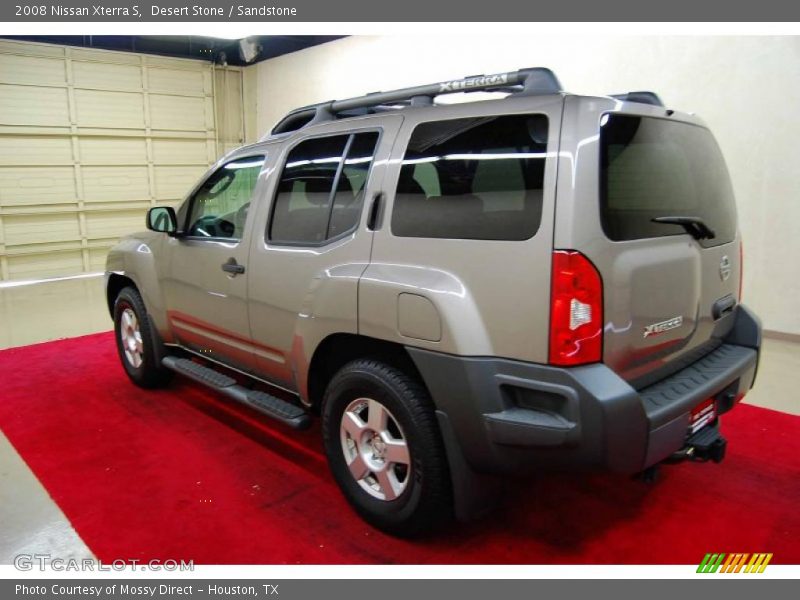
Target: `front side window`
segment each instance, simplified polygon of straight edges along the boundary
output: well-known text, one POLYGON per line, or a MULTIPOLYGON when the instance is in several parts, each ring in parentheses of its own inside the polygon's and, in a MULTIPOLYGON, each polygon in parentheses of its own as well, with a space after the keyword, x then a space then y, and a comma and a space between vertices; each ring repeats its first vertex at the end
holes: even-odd
POLYGON ((192 198, 188 219, 187 235, 197 237, 239 240, 242 236, 253 192, 260 172, 265 160, 265 156, 251 156, 227 163, 221 167, 206 180, 192 198))
POLYGON ((705 247, 733 241, 736 230, 736 217, 733 193, 727 169, 718 146, 708 130, 698 126, 660 118, 623 115, 608 115, 603 118, 600 133, 600 201, 602 226, 609 239, 619 241, 684 234, 685 230, 678 225, 653 222, 656 217, 699 217, 715 234, 715 238, 698 241, 705 247))
POLYGON ((544 115, 513 115, 494 117, 459 119, 426 123, 417 126, 413 132, 405 154, 397 187, 391 227, 394 235, 404 237, 416 237, 493 240, 525 240, 534 236, 541 222, 544 173, 547 154, 548 121, 544 115))
POLYGON ((277 189, 268 235, 269 241, 281 243, 319 244, 353 230, 359 222, 366 184, 378 136, 377 132, 362 133, 310 139, 300 143, 290 151, 277 189))

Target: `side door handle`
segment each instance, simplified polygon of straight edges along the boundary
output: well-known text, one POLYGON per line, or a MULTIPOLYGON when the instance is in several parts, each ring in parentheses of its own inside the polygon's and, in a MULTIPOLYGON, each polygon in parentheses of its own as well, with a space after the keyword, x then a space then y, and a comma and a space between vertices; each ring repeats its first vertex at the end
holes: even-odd
POLYGON ((234 276, 240 274, 245 274, 245 269, 244 265, 238 264, 235 258, 231 257, 226 262, 222 264, 222 270, 234 276))

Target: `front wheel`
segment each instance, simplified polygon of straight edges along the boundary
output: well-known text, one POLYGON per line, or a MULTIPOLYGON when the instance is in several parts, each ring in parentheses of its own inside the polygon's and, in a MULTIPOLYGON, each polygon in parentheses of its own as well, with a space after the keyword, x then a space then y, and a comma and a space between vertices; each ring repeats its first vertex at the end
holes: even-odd
POLYGON ((362 359, 349 363, 334 376, 326 390, 323 407, 323 435, 330 468, 339 486, 350 503, 363 518, 377 528, 399 536, 414 536, 449 521, 452 504, 452 495, 448 466, 432 403, 426 391, 416 380, 400 370, 377 361, 362 359))
POLYGON ((172 372, 160 366, 156 345, 158 341, 153 330, 143 301, 138 291, 132 287, 125 287, 119 292, 114 305, 114 320, 116 341, 119 357, 128 376, 136 385, 145 388, 155 388, 164 386, 171 380, 172 372))

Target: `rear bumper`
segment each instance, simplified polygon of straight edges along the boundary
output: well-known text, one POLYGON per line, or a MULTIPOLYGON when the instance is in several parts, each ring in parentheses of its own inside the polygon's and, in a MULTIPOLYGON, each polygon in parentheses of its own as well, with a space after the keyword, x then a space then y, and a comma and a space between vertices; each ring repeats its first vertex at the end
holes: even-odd
POLYGON ((507 473, 535 469, 604 468, 633 474, 661 461, 682 448, 688 436, 690 412, 700 401, 715 396, 719 415, 731 409, 738 398, 752 387, 757 369, 762 332, 757 318, 745 306, 739 306, 735 327, 718 348, 691 365, 652 386, 637 391, 603 363, 565 369, 504 359, 456 357, 413 348, 407 348, 433 397, 453 470, 467 468, 479 473, 507 473))

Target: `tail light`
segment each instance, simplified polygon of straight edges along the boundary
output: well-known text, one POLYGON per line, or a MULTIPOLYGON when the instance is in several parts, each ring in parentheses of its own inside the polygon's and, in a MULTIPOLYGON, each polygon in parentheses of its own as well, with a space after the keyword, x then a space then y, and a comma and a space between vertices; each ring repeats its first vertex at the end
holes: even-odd
POLYGON ((583 255, 577 251, 555 250, 552 256, 552 280, 551 291, 549 363, 556 365, 569 366, 601 361, 602 351, 603 308, 602 304, 603 290, 601 278, 593 264, 583 255))
POLYGON ((744 270, 743 264, 744 259, 743 254, 743 243, 740 239, 739 252, 739 267, 740 271, 739 276, 738 303, 742 301, 743 286, 743 282, 744 270))

